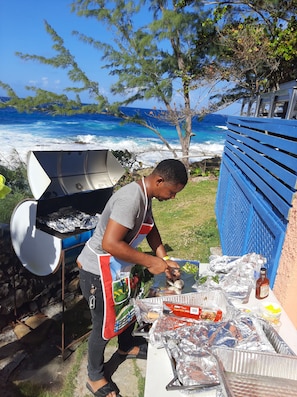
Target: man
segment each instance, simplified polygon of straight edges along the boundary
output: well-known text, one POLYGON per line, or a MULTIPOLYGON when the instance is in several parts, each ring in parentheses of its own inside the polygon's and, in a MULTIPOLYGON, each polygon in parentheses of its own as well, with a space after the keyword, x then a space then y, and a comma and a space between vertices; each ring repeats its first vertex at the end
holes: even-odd
POLYGON ((92 318, 92 330, 88 343, 88 378, 87 387, 96 397, 116 397, 116 392, 113 384, 106 379, 104 373, 104 351, 109 339, 118 335, 118 354, 125 358, 146 358, 147 350, 147 344, 132 336, 134 325, 134 318, 129 311, 129 300, 130 294, 129 273, 132 267, 136 264, 146 267, 151 274, 156 275, 164 272, 170 277, 168 266, 178 268, 178 264, 170 260, 164 247, 157 227, 154 223, 151 204, 153 197, 161 201, 172 199, 183 189, 188 180, 187 170, 181 161, 173 159, 168 159, 160 162, 151 174, 139 181, 131 183, 123 187, 113 194, 104 208, 94 233, 83 249, 77 260, 80 271, 80 284, 83 295, 88 300, 92 318), (156 256, 140 252, 137 247, 145 237, 156 256))

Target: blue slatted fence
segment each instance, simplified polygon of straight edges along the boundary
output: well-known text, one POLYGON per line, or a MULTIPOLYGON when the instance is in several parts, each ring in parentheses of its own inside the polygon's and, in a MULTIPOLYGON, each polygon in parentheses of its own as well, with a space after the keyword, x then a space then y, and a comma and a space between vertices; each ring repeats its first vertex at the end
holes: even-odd
POLYGON ((273 286, 275 279, 293 200, 297 187, 297 120, 291 120, 239 117, 229 117, 227 121, 227 128, 226 139, 222 161, 215 209, 220 236, 223 255, 239 256, 252 252, 264 255, 267 259, 268 275, 273 286))

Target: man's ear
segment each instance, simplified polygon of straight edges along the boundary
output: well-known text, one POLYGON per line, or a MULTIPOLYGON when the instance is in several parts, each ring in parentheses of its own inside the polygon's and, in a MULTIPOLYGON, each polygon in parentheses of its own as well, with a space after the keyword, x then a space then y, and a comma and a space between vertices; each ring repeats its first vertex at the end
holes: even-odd
POLYGON ((160 176, 157 176, 156 181, 156 185, 159 186, 159 184, 163 183, 164 182, 164 178, 160 176))

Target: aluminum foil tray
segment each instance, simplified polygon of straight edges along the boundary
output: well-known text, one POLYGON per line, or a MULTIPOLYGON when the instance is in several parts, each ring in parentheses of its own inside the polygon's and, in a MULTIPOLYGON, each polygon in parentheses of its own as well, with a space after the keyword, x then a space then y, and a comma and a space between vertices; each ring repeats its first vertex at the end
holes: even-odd
POLYGON ((297 357, 295 354, 280 336, 270 323, 264 320, 260 320, 259 322, 268 340, 277 354, 272 353, 244 350, 221 347, 212 348, 211 351, 218 362, 218 376, 220 381, 219 385, 214 383, 206 385, 198 384, 190 386, 186 386, 180 383, 176 368, 176 364, 171 354, 170 349, 165 345, 166 350, 171 362, 174 377, 165 388, 169 391, 176 390, 199 393, 208 390, 219 390, 224 397, 243 397, 250 396, 253 390, 252 396, 259 397, 279 397, 281 392, 285 396, 297 396, 297 357), (275 394, 272 394, 271 387, 275 390, 275 394), (258 391, 262 387, 264 391, 258 391), (287 386, 290 391, 285 390, 287 386))
POLYGON ((187 304, 197 306, 204 308, 214 308, 222 310, 222 321, 230 319, 234 316, 235 307, 229 302, 226 296, 223 291, 219 290, 206 290, 202 291, 184 294, 147 298, 142 299, 138 306, 138 301, 134 299, 133 302, 135 309, 137 320, 139 324, 145 323, 145 310, 148 309, 148 311, 151 307, 163 309, 163 302, 165 301, 177 303, 182 304, 187 304))
POLYGON ((295 354, 293 351, 280 336, 270 323, 264 320, 257 320, 259 321, 263 328, 265 334, 267 338, 277 353, 281 355, 290 355, 295 356, 295 354))
POLYGON ((219 361, 221 368, 220 375, 224 394, 229 397, 245 397, 250 395, 262 397, 297 396, 297 357, 284 355, 239 350, 224 348, 215 348, 214 352, 219 361))

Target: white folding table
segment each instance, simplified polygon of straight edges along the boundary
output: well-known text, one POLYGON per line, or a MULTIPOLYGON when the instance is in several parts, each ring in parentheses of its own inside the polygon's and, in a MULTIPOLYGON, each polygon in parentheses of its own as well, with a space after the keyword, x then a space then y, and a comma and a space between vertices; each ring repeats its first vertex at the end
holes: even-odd
MULTIPOLYGON (((164 348, 157 348, 149 344, 148 351, 144 397, 184 397, 186 393, 176 390, 167 391, 166 386, 174 377, 171 365, 170 360, 164 348)), ((281 337, 297 356, 297 330, 283 309, 280 319, 280 324, 277 330, 281 337)), ((249 301, 245 306, 249 309, 253 310, 258 310, 264 300, 257 300, 255 297, 255 291, 252 289, 249 301)), ((209 390, 201 392, 195 394, 191 393, 191 397, 216 397, 216 390, 209 390)), ((271 289, 269 295, 265 300, 270 302, 279 303, 271 289)), ((203 273, 207 268, 207 264, 200 264, 200 273, 203 273)))

